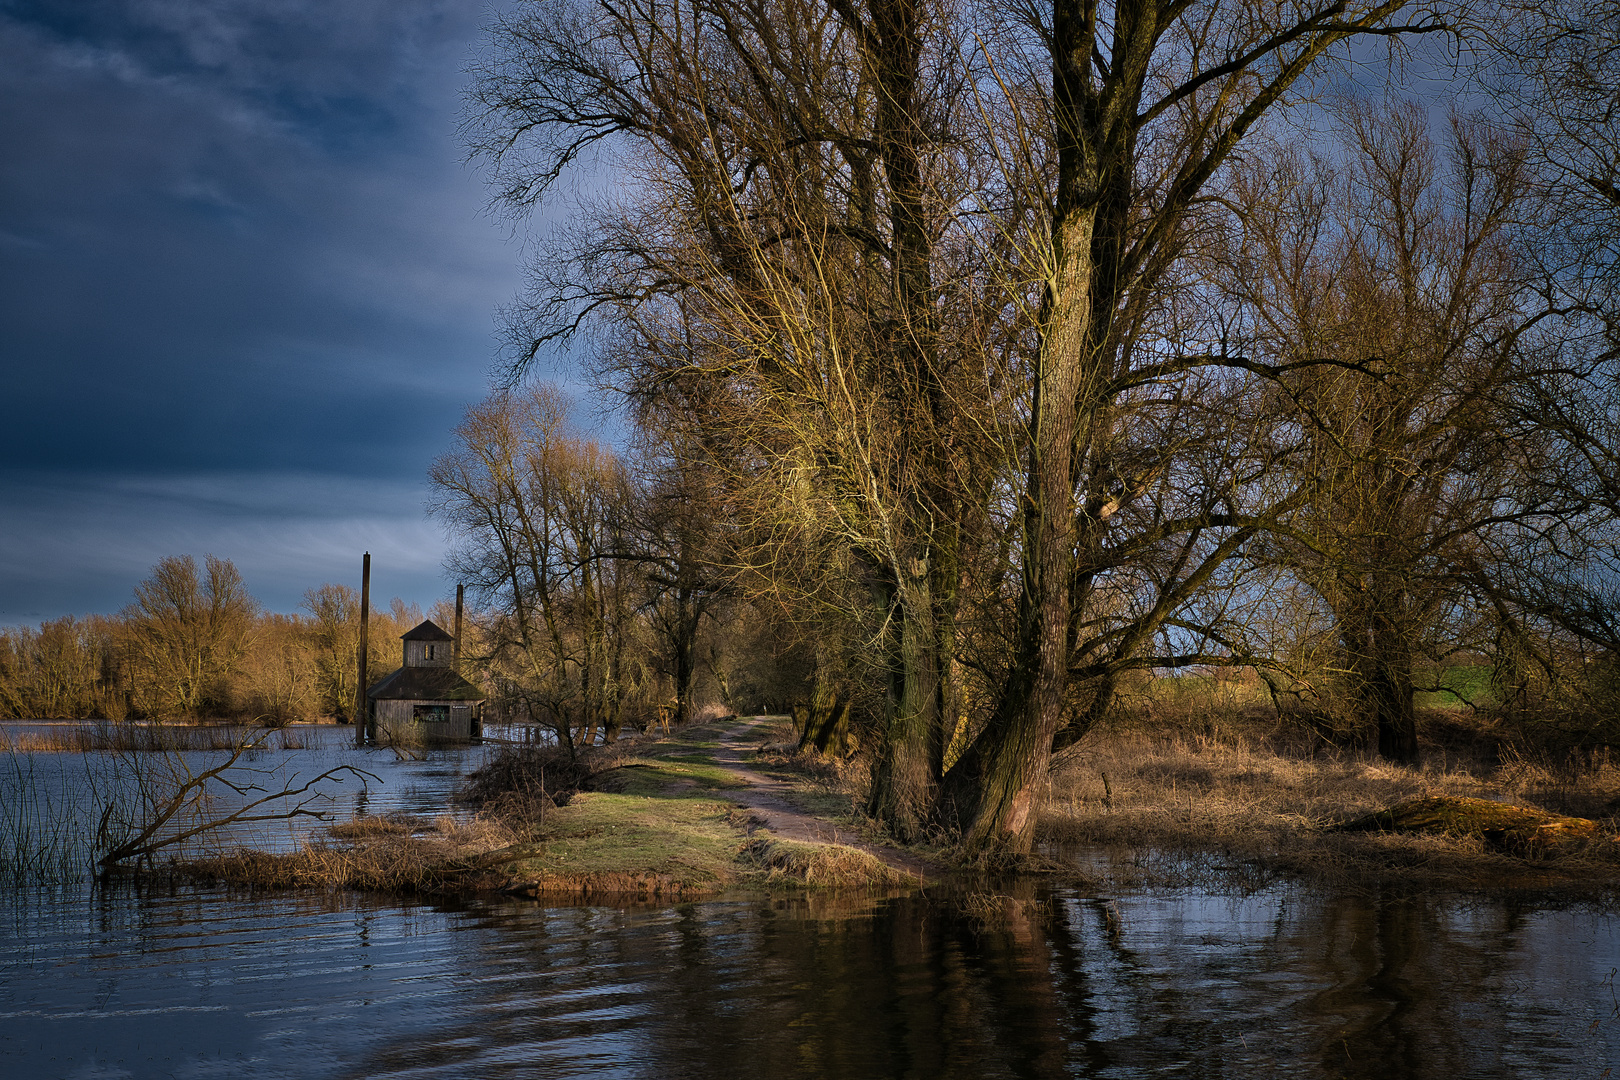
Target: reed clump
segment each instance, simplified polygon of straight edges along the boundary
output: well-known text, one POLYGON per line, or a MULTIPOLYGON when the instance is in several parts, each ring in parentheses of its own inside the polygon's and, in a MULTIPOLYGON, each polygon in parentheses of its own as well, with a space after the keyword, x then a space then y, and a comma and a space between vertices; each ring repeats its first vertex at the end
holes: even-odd
MULTIPOLYGON (((246 733, 255 730, 237 725, 192 725, 137 722, 118 723, 94 722, 54 725, 50 729, 12 732, 0 728, 1 750, 12 753, 178 752, 234 750, 246 733)), ((290 746, 298 737, 283 735, 283 746, 290 746)))

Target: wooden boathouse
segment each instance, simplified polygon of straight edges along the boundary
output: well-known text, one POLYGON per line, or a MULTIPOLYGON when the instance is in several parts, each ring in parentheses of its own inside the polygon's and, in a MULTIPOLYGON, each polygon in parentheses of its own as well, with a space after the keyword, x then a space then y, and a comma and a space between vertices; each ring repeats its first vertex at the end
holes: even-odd
POLYGON ((367 688, 366 732, 374 741, 441 742, 466 741, 481 736, 481 707, 486 695, 459 674, 454 663, 458 652, 455 638, 429 619, 402 635, 404 661, 399 669, 367 688))

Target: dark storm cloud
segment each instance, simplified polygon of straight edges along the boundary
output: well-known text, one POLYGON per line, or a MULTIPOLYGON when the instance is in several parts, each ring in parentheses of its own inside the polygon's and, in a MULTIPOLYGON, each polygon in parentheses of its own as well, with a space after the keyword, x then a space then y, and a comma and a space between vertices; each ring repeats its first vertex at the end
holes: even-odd
POLYGON ((483 395, 491 354, 490 311, 515 289, 514 253, 478 211, 484 196, 452 137, 463 61, 476 41, 484 3, 395 0, 296 3, 145 0, 65 4, 0 1, 0 358, 7 405, 0 446, 9 566, 0 570, 0 624, 118 605, 159 556, 204 549, 235 559, 263 598, 280 608, 323 577, 339 550, 388 549, 403 534, 437 563, 436 533, 421 520, 422 476, 465 404, 483 395), (197 493, 212 487, 236 493, 228 508, 197 493), (113 594, 91 582, 124 573, 113 594))

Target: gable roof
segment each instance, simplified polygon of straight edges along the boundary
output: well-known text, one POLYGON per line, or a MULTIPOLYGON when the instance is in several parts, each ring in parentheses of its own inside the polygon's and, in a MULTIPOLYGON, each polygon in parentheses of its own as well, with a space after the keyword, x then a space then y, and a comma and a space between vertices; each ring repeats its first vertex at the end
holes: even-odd
POLYGON ((401 636, 402 640, 411 641, 454 641, 453 636, 445 631, 429 619, 425 621, 401 636))
POLYGON ((485 692, 447 667, 406 666, 401 668, 370 686, 367 691, 368 698, 376 700, 463 701, 478 702, 486 699, 485 692))

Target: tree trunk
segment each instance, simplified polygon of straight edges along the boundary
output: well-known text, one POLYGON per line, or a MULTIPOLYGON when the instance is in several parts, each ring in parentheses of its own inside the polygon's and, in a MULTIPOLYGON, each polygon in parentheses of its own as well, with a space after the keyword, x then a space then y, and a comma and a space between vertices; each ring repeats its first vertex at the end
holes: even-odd
POLYGON ((1412 649, 1401 628, 1402 621, 1392 608, 1399 600, 1390 598, 1395 588, 1384 582, 1373 586, 1386 594, 1375 598, 1362 598, 1362 603, 1339 613, 1340 633, 1356 683, 1352 690, 1362 716, 1373 724, 1380 756, 1401 764, 1417 764, 1418 756, 1412 676, 1412 649))
POLYGON ((1097 179, 1094 149, 1081 144, 1086 118, 1081 100, 1090 58, 1090 41, 1081 31, 1085 19, 1071 0, 1058 0, 1053 80, 1059 139, 1059 176, 1052 237, 1054 276, 1048 281, 1040 315, 1042 333, 1032 400, 1033 433, 1027 471, 1024 534, 1023 593, 1018 604, 1014 659, 1000 704, 974 752, 964 757, 974 798, 964 839, 969 850, 1026 853, 1033 839, 1035 793, 1046 769, 1067 698, 1075 510, 1075 457, 1085 373, 1094 352, 1090 336, 1097 179))
POLYGON ((869 812, 903 840, 917 840, 934 808, 943 763, 943 692, 954 651, 954 632, 940 621, 953 619, 954 584, 940 581, 940 570, 956 571, 952 532, 958 519, 944 434, 952 424, 950 400, 942 384, 932 268, 934 259, 922 157, 930 141, 921 113, 922 25, 926 7, 917 0, 874 0, 863 46, 877 92, 875 134, 888 193, 887 210, 892 249, 889 287, 896 326, 880 352, 896 415, 893 522, 897 533, 889 537, 887 587, 878 610, 898 624, 890 638, 891 687, 869 812))
POLYGON ((941 710, 942 672, 927 567, 915 558, 907 568, 907 580, 899 591, 897 669, 869 811, 903 841, 918 839, 934 806, 942 756, 943 715, 941 710))

